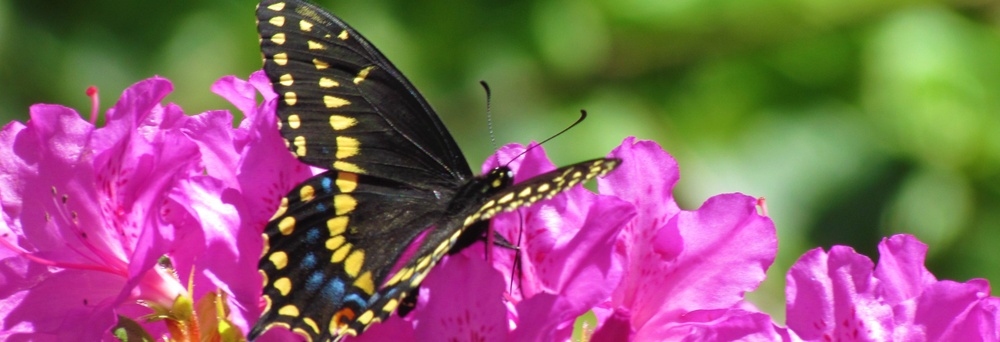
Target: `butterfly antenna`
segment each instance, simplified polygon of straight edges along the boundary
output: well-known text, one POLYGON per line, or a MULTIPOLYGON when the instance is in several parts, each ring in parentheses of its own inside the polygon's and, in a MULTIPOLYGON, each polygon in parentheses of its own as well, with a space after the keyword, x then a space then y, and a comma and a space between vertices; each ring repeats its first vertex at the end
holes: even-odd
MULTIPOLYGON (((491 107, 491 90, 487 82, 481 79, 480 83, 484 90, 486 94, 486 104, 487 124, 490 138, 493 149, 495 151, 498 149, 496 141, 492 122, 491 107)), ((497 165, 500 165, 499 157, 494 154, 496 159, 497 165)))
POLYGON ((513 158, 508 163, 513 161, 524 155, 532 149, 542 145, 556 137, 557 137, 571 129, 585 120, 587 116, 586 110, 582 109, 580 111, 580 117, 574 122, 568 126, 557 133, 529 148, 519 154, 513 158))

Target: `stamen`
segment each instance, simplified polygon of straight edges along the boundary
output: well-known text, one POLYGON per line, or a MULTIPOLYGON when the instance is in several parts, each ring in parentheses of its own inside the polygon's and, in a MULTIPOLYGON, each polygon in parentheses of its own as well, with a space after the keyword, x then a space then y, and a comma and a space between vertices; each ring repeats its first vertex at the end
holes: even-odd
POLYGON ((758 197, 756 206, 760 209, 761 213, 759 213, 763 216, 769 216, 766 204, 766 199, 763 197, 758 197))
POLYGON ((92 104, 92 108, 90 115, 90 123, 96 125, 97 118, 99 109, 99 100, 98 89, 94 86, 89 86, 86 91, 87 96, 91 98, 92 104))

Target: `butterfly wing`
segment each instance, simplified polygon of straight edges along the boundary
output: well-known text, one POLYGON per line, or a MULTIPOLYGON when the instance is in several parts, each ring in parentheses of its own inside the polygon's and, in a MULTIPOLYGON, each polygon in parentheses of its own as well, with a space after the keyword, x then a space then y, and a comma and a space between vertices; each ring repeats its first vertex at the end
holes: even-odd
MULTIPOLYGON (((265 279, 264 292, 267 308, 249 335, 251 340, 273 325, 281 325, 307 336, 314 341, 326 341, 335 336, 358 333, 375 320, 382 320, 391 313, 410 287, 410 278, 401 283, 399 272, 392 284, 386 284, 387 277, 406 248, 426 229, 445 216, 443 202, 427 191, 380 178, 332 170, 307 180, 299 185, 283 199, 281 208, 265 229, 265 251, 258 266, 265 279), (380 298, 396 298, 396 304, 385 301, 380 298)), ((434 238, 424 238, 425 244, 434 238)))
POLYGON ((423 187, 456 187, 471 177, 471 169, 457 145, 433 110, 405 77, 366 39, 341 20, 312 4, 297 0, 265 0, 258 5, 257 14, 265 71, 278 95, 277 111, 282 133, 290 150, 303 162, 319 167, 369 175, 423 187))

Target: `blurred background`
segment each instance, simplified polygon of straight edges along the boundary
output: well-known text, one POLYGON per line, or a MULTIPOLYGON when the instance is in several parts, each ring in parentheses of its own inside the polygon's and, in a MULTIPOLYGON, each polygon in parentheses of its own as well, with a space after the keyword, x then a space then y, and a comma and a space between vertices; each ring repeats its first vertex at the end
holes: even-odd
MULTIPOLYGON (((847 244, 875 259, 881 238, 896 233, 912 233, 930 246, 928 266, 939 278, 962 281, 982 277, 1000 285, 1000 66, 1000 2, 993 0, 916 1, 900 0, 716 0, 364 1, 316 1, 347 21, 383 51, 424 94, 450 128, 475 169, 493 150, 486 129, 485 96, 477 81, 488 80, 493 90, 493 119, 499 143, 544 140, 576 119, 582 107, 590 112, 589 120, 545 146, 557 165, 605 155, 628 135, 657 141, 679 161, 682 177, 675 192, 683 209, 695 209, 711 195, 734 191, 765 198, 779 233, 780 256, 753 300, 782 322, 784 315, 784 274, 798 256, 810 248, 847 244)), ((64 1, 0 0, 0 113, 5 121, 26 119, 31 103, 60 103, 89 114, 88 85, 99 86, 105 111, 128 85, 157 74, 169 78, 177 90, 168 98, 190 113, 234 107, 208 91, 213 81, 228 74, 244 78, 261 66, 254 23, 254 1, 64 1)))

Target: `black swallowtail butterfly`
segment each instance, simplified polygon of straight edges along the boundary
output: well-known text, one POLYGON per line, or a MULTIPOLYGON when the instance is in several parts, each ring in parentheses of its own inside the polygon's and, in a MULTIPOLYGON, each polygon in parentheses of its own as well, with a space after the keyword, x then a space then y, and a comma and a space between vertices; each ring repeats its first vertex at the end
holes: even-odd
POLYGON ((253 339, 274 325, 283 326, 318 342, 360 333, 373 323, 384 320, 398 308, 415 305, 415 291, 430 270, 445 254, 459 250, 483 238, 493 216, 538 202, 618 167, 620 159, 597 159, 564 167, 514 185, 512 171, 503 165, 482 176, 474 177, 464 156, 436 114, 406 78, 378 50, 343 21, 315 5, 299 0, 264 0, 257 6, 257 16, 265 71, 276 92, 280 131, 292 153, 305 163, 330 170, 298 184, 285 198, 264 232, 265 248, 258 267, 264 277, 265 310, 248 335, 253 339))

